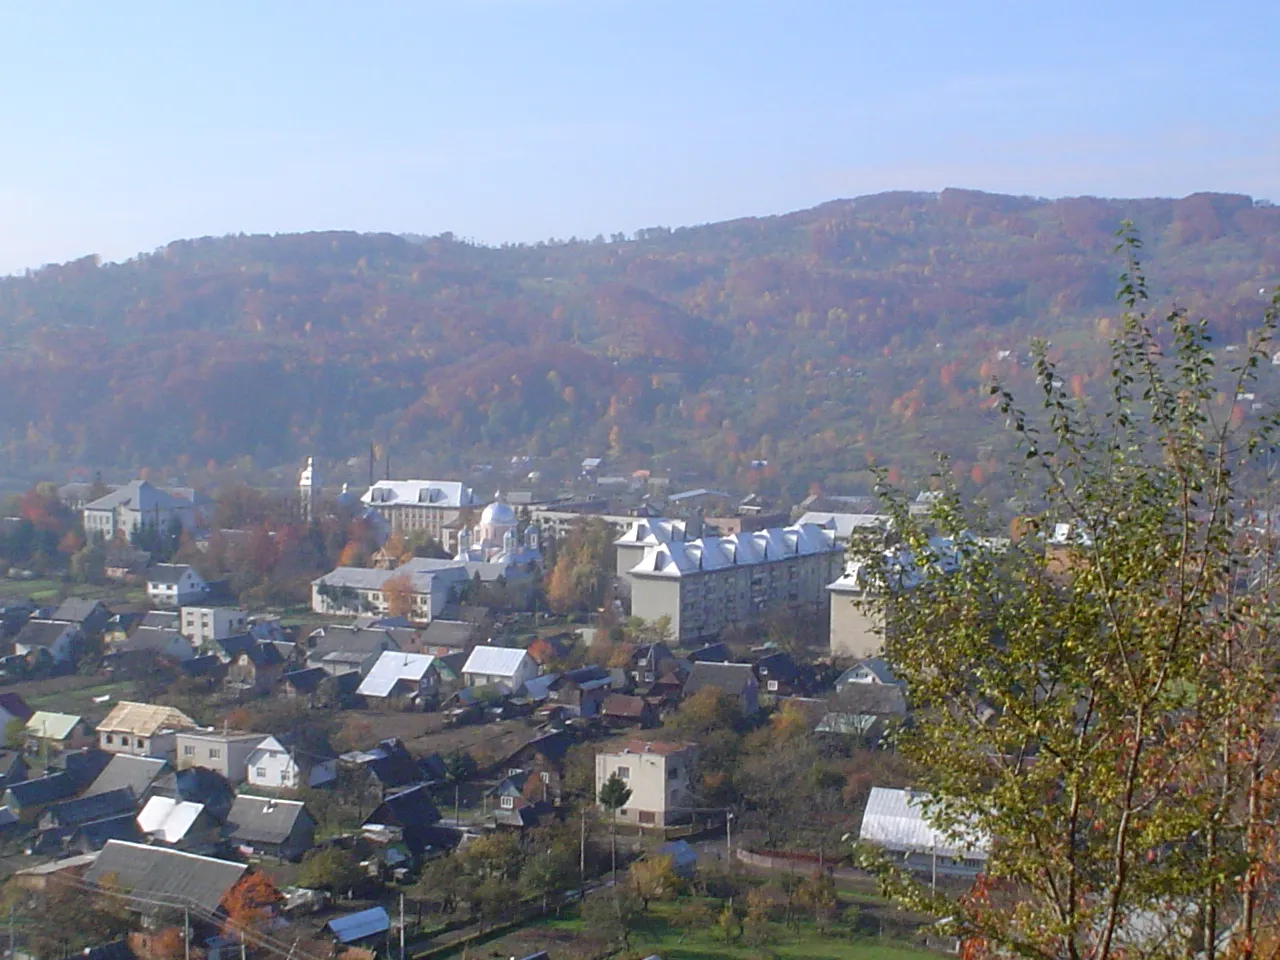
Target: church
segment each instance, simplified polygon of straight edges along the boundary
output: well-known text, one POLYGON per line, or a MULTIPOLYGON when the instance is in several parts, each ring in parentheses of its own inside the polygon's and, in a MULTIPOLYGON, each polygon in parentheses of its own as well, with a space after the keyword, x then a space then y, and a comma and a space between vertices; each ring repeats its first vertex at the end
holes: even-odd
POLYGON ((508 578, 528 570, 531 565, 542 565, 538 526, 530 523, 521 536, 517 515, 511 506, 502 501, 500 493, 498 499, 484 508, 479 523, 470 529, 464 528, 458 533, 458 550, 454 558, 471 563, 489 564, 511 572, 504 575, 508 578))

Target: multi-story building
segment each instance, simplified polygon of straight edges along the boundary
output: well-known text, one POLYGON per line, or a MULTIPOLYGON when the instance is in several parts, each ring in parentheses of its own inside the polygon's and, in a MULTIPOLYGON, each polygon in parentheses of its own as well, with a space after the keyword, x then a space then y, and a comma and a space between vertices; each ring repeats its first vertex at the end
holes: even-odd
POLYGON ((673 637, 681 644, 719 634, 726 627, 753 623, 786 611, 824 613, 828 605, 828 586, 839 574, 845 553, 830 531, 807 523, 724 537, 705 537, 693 540, 663 539, 654 520, 646 519, 618 541, 619 562, 638 545, 632 542, 642 525, 654 536, 645 539, 639 561, 623 572, 632 594, 632 614, 647 621, 668 617, 673 637))
POLYGON ((618 820, 643 826, 665 826, 687 821, 697 803, 692 788, 697 752, 696 745, 684 743, 651 742, 636 740, 623 743, 617 750, 597 753, 595 784, 597 796, 606 782, 615 774, 632 790, 626 806, 617 811, 618 820))
POLYGON ((415 622, 428 623, 439 616, 457 588, 468 581, 470 574, 466 561, 425 558, 416 558, 393 570, 339 567, 312 582, 312 610, 327 615, 387 614, 398 589, 403 595, 402 601, 410 608, 403 613, 415 622))
POLYGON ((150 525, 163 532, 178 522, 186 530, 195 530, 203 524, 206 500, 194 491, 182 489, 170 491, 156 487, 144 480, 135 480, 83 506, 83 520, 86 533, 90 536, 100 534, 109 541, 119 534, 126 537, 136 528, 150 525))
POLYGON ((446 528, 459 518, 463 512, 478 505, 471 489, 456 481, 408 480, 380 480, 368 489, 361 499, 365 506, 374 510, 386 521, 389 531, 394 534, 406 534, 422 532, 443 543, 447 535, 446 528))
POLYGON ((176 737, 179 731, 195 729, 197 725, 189 716, 173 707, 126 701, 120 701, 97 726, 100 748, 108 753, 161 758, 174 760, 176 737))
POLYGON ((181 608, 180 632, 199 648, 204 648, 215 641, 246 633, 248 616, 245 610, 225 607, 185 606, 181 608))
POLYGON ((225 732, 209 729, 194 729, 177 732, 175 740, 175 764, 178 770, 196 767, 212 770, 221 774, 234 786, 247 781, 249 758, 263 741, 265 735, 239 732, 225 732))
POLYGON ((864 581, 857 566, 851 565, 847 571, 827 587, 830 598, 829 642, 831 657, 838 659, 853 659, 860 660, 878 655, 883 647, 885 623, 884 613, 886 597, 881 591, 872 591, 864 581))

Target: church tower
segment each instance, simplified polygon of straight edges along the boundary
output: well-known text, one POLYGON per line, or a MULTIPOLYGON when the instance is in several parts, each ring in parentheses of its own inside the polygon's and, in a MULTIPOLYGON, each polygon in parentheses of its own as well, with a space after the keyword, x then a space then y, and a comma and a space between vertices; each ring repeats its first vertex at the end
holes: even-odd
POLYGON ((314 458, 308 457, 306 465, 300 474, 299 483, 299 493, 300 503, 303 519, 308 523, 313 521, 315 517, 315 508, 317 497, 321 484, 319 469, 314 465, 314 458))

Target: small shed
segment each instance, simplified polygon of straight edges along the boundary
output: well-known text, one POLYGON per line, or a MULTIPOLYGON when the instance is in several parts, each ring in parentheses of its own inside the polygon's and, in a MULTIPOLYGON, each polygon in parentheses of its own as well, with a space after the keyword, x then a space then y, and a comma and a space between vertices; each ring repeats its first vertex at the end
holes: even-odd
POLYGON ((330 933, 336 941, 342 944, 351 944, 388 932, 390 928, 390 918, 385 908, 379 906, 332 919, 326 923, 324 929, 330 933))

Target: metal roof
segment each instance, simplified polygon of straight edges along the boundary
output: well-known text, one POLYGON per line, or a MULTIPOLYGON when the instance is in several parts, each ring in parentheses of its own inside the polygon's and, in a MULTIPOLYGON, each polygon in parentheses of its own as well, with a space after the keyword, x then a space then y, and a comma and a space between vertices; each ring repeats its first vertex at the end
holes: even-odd
POLYGON ((976 835, 963 839, 951 836, 929 824, 925 811, 928 795, 916 793, 910 790, 873 787, 864 812, 860 833, 860 840, 878 845, 892 851, 936 853, 940 856, 985 860, 989 844, 987 838, 976 835))
POLYGON ((212 914, 218 910, 225 895, 240 879, 248 869, 247 865, 158 847, 117 840, 109 840, 85 875, 90 882, 97 882, 111 875, 122 888, 137 896, 161 900, 180 905, 188 902, 212 914))
POLYGON ((284 800, 268 797, 241 795, 236 798, 226 821, 227 835, 230 839, 252 843, 282 844, 289 839, 299 819, 307 815, 304 804, 299 801, 284 800))
POLYGON ((63 740, 70 736, 81 720, 80 716, 41 710, 34 712, 27 723, 25 730, 28 734, 45 739, 58 740, 63 740))
POLYGON ((205 808, 203 804, 176 800, 168 797, 154 796, 148 800, 137 817, 138 825, 143 832, 171 844, 179 842, 185 837, 205 808))
POLYGON ((490 676, 513 677, 520 668, 522 663, 527 657, 526 650, 519 648, 508 648, 484 645, 476 647, 469 656, 462 672, 490 676))
POLYGON ((384 651, 357 688, 357 694, 381 698, 389 696, 400 681, 404 680, 418 683, 425 677, 434 663, 435 657, 430 655, 406 653, 397 651, 384 651))
POLYGON ((385 908, 379 906, 355 913, 329 920, 325 925, 341 943, 348 943, 388 931, 390 927, 390 918, 385 908))

